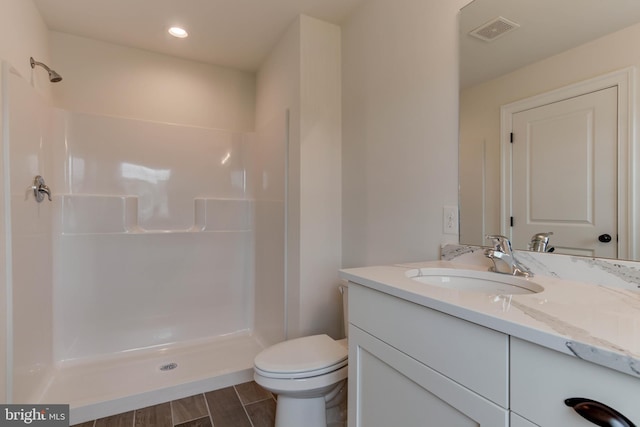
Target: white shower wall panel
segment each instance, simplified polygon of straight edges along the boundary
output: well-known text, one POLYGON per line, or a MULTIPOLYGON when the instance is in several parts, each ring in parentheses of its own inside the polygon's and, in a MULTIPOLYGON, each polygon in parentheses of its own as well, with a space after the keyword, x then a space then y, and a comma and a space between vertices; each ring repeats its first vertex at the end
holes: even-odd
POLYGON ((285 110, 272 119, 258 127, 247 152, 248 169, 252 172, 248 181, 250 190, 254 197, 254 234, 255 260, 254 264, 255 278, 255 331, 266 345, 271 345, 284 340, 286 336, 284 327, 286 320, 285 289, 285 237, 286 233, 285 210, 286 160, 288 133, 288 118, 285 110))
POLYGON ((132 195, 138 197, 138 225, 145 230, 182 230, 190 228, 194 221, 194 198, 209 197, 236 199, 246 197, 246 172, 243 161, 243 153, 246 142, 246 134, 214 129, 63 111, 59 110, 58 115, 61 119, 61 129, 57 129, 59 144, 56 156, 65 166, 60 168, 55 179, 57 192, 69 194, 132 195))
POLYGON ((254 311, 253 275, 253 205, 247 194, 245 152, 251 135, 229 131, 57 110, 55 125, 56 145, 54 156, 57 165, 54 204, 54 357, 55 361, 88 360, 110 357, 122 352, 207 340, 252 330, 254 311))
POLYGON ((199 232, 59 235, 55 257, 55 289, 54 356, 57 361, 100 357, 126 351, 194 340, 198 340, 249 330, 252 322, 252 289, 248 280, 247 264, 251 246, 251 233, 247 231, 199 232))
POLYGON ((8 138, 2 142, 7 150, 9 163, 4 165, 6 182, 10 187, 10 232, 4 237, 10 240, 10 275, 8 286, 12 309, 11 324, 12 339, 9 343, 13 386, 12 401, 17 402, 28 402, 47 379, 52 367, 52 332, 50 327, 52 319, 52 280, 51 276, 52 260, 51 241, 52 219, 52 205, 46 198, 42 203, 37 203, 31 188, 35 175, 41 175, 48 179, 51 173, 51 109, 47 102, 36 92, 27 80, 17 74, 8 64, 3 63, 3 78, 8 79, 5 103, 7 107, 5 121, 8 138))

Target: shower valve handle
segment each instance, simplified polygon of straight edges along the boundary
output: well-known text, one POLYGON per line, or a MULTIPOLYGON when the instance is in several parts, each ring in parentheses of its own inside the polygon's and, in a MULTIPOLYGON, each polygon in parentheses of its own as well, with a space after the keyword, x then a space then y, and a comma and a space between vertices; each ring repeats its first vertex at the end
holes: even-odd
POLYGON ((45 193, 48 197, 48 201, 52 201, 51 191, 49 187, 45 183, 44 178, 39 175, 34 178, 32 189, 33 189, 35 198, 38 203, 43 202, 45 193))

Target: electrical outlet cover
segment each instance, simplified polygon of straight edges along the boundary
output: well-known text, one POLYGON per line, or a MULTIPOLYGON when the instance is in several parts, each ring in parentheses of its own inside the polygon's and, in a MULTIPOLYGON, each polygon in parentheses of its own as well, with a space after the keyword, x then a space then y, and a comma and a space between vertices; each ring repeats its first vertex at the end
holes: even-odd
POLYGON ((457 206, 444 206, 443 211, 443 233, 448 234, 453 234, 458 235, 458 210, 457 206))

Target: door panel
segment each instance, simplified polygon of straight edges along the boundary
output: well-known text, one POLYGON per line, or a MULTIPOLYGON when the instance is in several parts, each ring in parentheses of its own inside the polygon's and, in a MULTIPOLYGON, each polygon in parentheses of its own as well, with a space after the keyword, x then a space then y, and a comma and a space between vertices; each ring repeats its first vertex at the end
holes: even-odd
POLYGON ((555 247, 557 253, 615 258, 617 254, 617 124, 617 88, 613 87, 513 114, 512 175, 512 215, 514 219, 511 239, 515 249, 527 249, 532 235, 542 232, 552 232, 551 245, 555 247), (603 233, 613 236, 612 241, 607 243, 600 242, 597 237, 603 233))

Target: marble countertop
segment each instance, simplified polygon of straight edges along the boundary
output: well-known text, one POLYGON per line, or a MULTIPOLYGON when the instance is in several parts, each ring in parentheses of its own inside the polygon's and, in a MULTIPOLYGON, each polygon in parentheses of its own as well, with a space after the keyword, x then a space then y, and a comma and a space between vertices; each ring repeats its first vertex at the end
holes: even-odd
POLYGON ((340 272, 342 278, 365 286, 537 344, 582 359, 640 378, 640 291, 578 282, 538 274, 530 280, 545 288, 542 292, 523 295, 501 295, 477 292, 455 290, 418 282, 407 276, 409 270, 419 268, 452 268, 488 271, 486 267, 447 261, 428 262, 344 269, 340 272))

